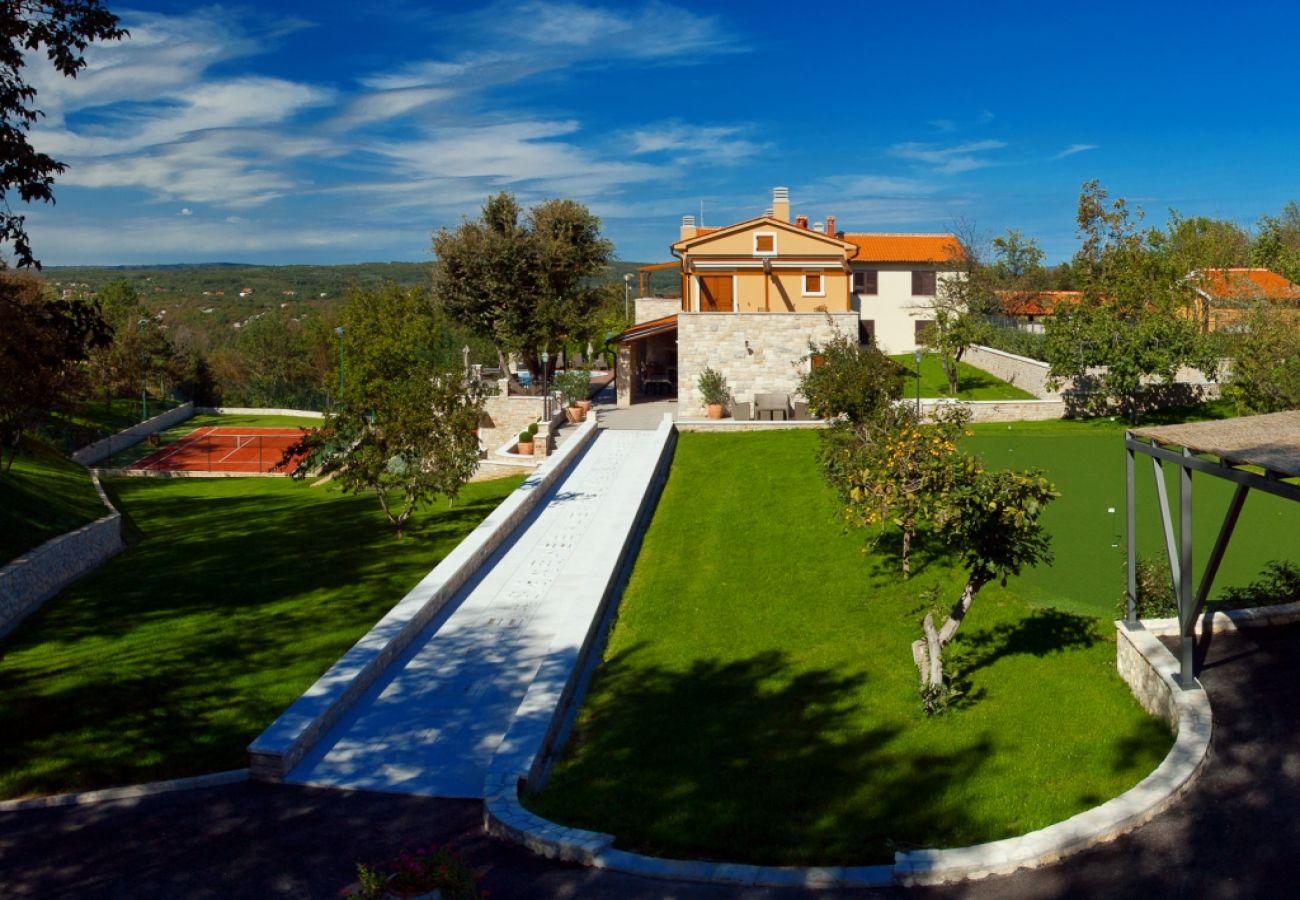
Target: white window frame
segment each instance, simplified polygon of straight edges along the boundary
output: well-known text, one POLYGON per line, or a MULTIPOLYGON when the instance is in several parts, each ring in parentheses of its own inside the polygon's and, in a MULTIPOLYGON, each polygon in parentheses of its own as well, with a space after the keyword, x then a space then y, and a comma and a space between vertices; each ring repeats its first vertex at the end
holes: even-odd
POLYGON ((804 272, 801 277, 802 296, 807 297, 826 297, 826 276, 824 272, 804 272), (818 277, 820 280, 821 290, 813 292, 808 290, 808 279, 810 275, 818 277))
POLYGON ((766 231, 762 232, 754 232, 752 236, 753 238, 753 255, 757 257, 772 257, 778 255, 778 239, 776 231, 766 231), (772 241, 772 251, 762 251, 758 249, 758 239, 760 236, 771 237, 772 241))

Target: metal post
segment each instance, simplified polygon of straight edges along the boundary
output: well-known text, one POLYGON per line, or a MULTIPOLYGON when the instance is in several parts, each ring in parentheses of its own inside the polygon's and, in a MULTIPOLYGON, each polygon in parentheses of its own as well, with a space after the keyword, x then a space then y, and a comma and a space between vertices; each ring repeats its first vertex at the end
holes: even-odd
POLYGON ((540 375, 541 386, 543 398, 543 415, 548 421, 552 414, 550 394, 547 389, 547 377, 549 358, 549 354, 547 350, 543 350, 541 355, 542 367, 542 371, 540 375))
POLYGON ((921 414, 921 370, 922 352, 918 347, 914 352, 914 358, 916 367, 917 379, 916 410, 917 419, 920 420, 921 414))
MULTIPOLYGON (((1185 689, 1195 686, 1194 667, 1194 640, 1195 614, 1193 593, 1192 494, 1192 468, 1184 465, 1179 467, 1180 499, 1180 564, 1178 602, 1181 628, 1181 661, 1180 682, 1185 689)), ((1185 447, 1183 453, 1184 457, 1192 455, 1185 447)))
POLYGON ((629 298, 632 275, 628 273, 624 275, 625 293, 625 322, 630 319, 629 306, 630 298, 629 298))
POLYGON ((141 346, 140 350, 141 354, 141 373, 142 395, 142 417, 141 421, 144 422, 148 420, 147 407, 147 375, 146 371, 147 363, 147 354, 144 339, 144 327, 149 320, 141 318, 138 322, 141 346))
MULTIPOLYGON (((1137 551, 1136 547, 1135 478, 1135 452, 1130 448, 1126 448, 1125 468, 1126 482, 1126 550, 1127 554, 1126 569, 1126 623, 1131 627, 1136 627, 1138 623, 1136 600, 1136 571, 1137 551)), ((1130 437, 1132 433, 1126 433, 1126 439, 1130 437)))
POLYGON ((344 351, 343 336, 346 330, 341 326, 336 326, 335 331, 339 339, 339 402, 342 402, 344 390, 344 351))

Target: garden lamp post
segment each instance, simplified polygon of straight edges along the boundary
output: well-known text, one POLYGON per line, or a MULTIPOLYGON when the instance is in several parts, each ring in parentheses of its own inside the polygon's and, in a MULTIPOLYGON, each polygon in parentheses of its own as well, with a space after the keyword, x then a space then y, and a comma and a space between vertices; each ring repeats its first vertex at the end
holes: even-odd
POLYGON ((625 322, 629 319, 630 286, 632 279, 632 274, 627 272, 624 276, 625 292, 625 322))
POLYGON ((549 418, 552 412, 551 407, 551 399, 547 389, 547 378, 549 359, 549 355, 548 351, 544 349, 541 355, 541 359, 542 369, 540 375, 542 394, 544 398, 544 416, 549 418))
POLYGON ((914 357, 916 368, 917 383, 916 406, 916 412, 919 421, 921 412, 921 371, 920 371, 922 356, 922 351, 919 347, 914 350, 914 357))

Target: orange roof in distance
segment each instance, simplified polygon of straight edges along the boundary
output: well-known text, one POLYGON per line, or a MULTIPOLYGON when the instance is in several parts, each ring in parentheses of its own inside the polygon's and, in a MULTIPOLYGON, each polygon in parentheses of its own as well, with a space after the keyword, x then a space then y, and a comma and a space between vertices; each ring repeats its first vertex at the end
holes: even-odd
POLYGON ((1300 300, 1300 286, 1280 275, 1265 268, 1232 267, 1224 269, 1204 269, 1193 274, 1192 279, 1195 286, 1209 296, 1216 299, 1242 300, 1265 299, 1277 301, 1284 300, 1300 300))
POLYGON ((997 295, 1003 306, 1004 311, 1009 315, 1030 315, 1037 316, 1052 315, 1058 305, 1078 302, 1082 297, 1082 292, 1076 291, 998 291, 997 295))
POLYGON ((845 233, 841 239, 858 247, 858 253, 850 262, 904 262, 949 263, 962 259, 959 240, 952 234, 845 233))

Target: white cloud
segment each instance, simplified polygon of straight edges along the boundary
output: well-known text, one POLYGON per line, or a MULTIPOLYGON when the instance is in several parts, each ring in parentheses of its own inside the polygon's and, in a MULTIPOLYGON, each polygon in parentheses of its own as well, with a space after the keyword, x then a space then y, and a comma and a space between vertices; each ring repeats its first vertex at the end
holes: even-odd
POLYGON ((1098 149, 1098 145, 1090 144, 1077 143, 1071 145, 1051 158, 1054 160, 1061 159, 1069 156, 1088 151, 1098 149))
POLYGON ((933 144, 915 142, 896 144, 890 148, 890 153, 897 157, 930 165, 943 174, 955 174, 996 165, 995 161, 975 155, 1004 148, 1008 145, 1001 140, 982 140, 949 147, 944 147, 933 144))
POLYGON ((184 217, 188 217, 193 215, 192 210, 186 207, 181 209, 180 215, 184 217))
POLYGON ((677 160, 708 164, 734 164, 769 149, 770 145, 739 137, 745 129, 740 126, 717 126, 693 125, 677 121, 669 121, 629 132, 624 139, 630 144, 632 153, 637 155, 667 153, 677 160))

